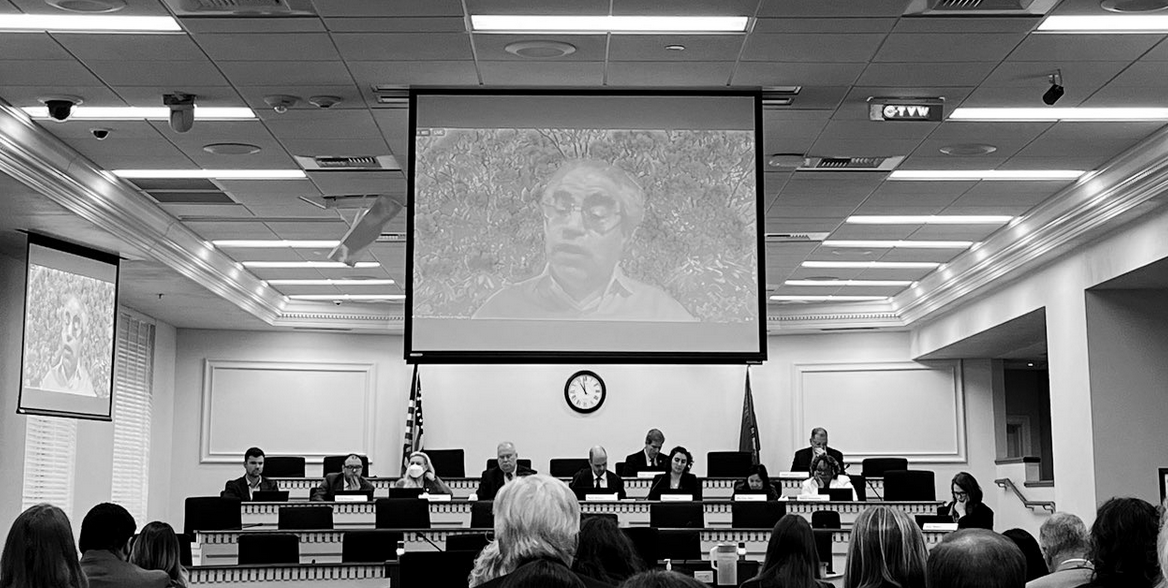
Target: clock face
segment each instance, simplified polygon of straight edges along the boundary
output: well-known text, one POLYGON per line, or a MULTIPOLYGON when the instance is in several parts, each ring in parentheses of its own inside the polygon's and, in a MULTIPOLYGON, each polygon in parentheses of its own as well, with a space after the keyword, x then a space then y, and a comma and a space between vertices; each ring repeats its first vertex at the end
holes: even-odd
POLYGON ((580 371, 570 377, 565 386, 565 398, 570 407, 577 412, 588 414, 598 410, 605 400, 606 390, 604 382, 596 373, 589 371, 580 371))

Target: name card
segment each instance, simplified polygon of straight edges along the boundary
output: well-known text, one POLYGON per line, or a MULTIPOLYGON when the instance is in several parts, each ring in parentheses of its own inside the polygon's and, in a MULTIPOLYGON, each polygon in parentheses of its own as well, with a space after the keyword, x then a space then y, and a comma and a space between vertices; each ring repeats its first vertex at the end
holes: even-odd
POLYGON ((793 472, 790 471, 786 472, 780 472, 777 476, 781 479, 792 479, 803 480, 807 479, 811 477, 808 472, 793 472))
POLYGON ((955 531, 959 528, 957 523, 941 523, 925 523, 922 527, 922 531, 933 531, 946 532, 955 531))
POLYGON ((434 494, 424 493, 420 495, 420 498, 425 499, 431 502, 450 502, 452 499, 452 495, 448 494, 434 494))
POLYGON ((664 472, 654 471, 638 471, 636 477, 643 479, 651 479, 664 472))
POLYGON ((604 501, 613 502, 618 501, 618 493, 612 493, 608 494, 585 494, 585 502, 600 501, 604 501))
POLYGON ((736 502, 765 502, 768 497, 764 494, 735 494, 732 499, 736 502))
POLYGON ((831 499, 829 495, 801 495, 794 497, 795 500, 803 502, 827 502, 831 499))
POLYGON ((365 495, 334 495, 334 501, 339 503, 344 502, 367 502, 367 499, 365 495))
POLYGON ((660 497, 662 502, 681 502, 692 501, 693 497, 689 494, 664 494, 660 497))

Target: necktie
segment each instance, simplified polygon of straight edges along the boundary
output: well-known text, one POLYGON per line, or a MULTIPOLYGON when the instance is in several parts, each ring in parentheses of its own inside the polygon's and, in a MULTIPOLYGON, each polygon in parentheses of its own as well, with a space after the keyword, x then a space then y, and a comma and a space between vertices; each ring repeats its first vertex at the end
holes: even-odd
POLYGON ((603 476, 597 474, 596 478, 595 487, 598 488, 602 488, 604 487, 604 483, 603 476))
POLYGON ((512 481, 513 477, 513 474, 508 473, 507 475, 506 473, 506 481, 508 482, 512 481))

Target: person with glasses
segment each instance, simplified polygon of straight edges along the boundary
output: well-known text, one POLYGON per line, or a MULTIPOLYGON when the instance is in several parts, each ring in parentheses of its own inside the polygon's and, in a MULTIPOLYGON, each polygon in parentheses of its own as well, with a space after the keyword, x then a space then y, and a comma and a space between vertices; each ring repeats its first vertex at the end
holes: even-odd
POLYGON ((346 458, 341 472, 327 474, 321 484, 313 489, 310 500, 315 501, 334 501, 337 492, 344 491, 366 491, 371 492, 375 489, 370 482, 362 477, 363 467, 361 458, 356 454, 350 454, 346 458))
POLYGON ((696 319, 666 291, 625 276, 619 263, 645 213, 644 193, 638 183, 618 166, 596 160, 578 159, 566 162, 550 177, 538 202, 544 221, 546 266, 538 276, 504 287, 489 297, 472 317, 478 319, 583 319, 606 320, 684 321, 696 319))
POLYGON ((982 501, 983 496, 981 488, 975 478, 967 472, 958 472, 951 481, 951 489, 953 500, 947 505, 940 507, 939 514, 950 516, 958 525, 958 529, 975 528, 993 530, 993 520, 994 514, 991 508, 985 505, 982 501))

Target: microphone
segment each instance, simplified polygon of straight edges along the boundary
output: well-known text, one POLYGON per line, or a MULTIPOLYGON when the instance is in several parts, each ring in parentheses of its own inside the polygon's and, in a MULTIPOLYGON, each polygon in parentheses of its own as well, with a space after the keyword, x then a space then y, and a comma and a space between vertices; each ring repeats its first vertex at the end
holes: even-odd
POLYGON ((418 536, 426 542, 433 546, 436 550, 440 552, 444 552, 445 550, 429 538, 422 532, 418 532, 418 536))

